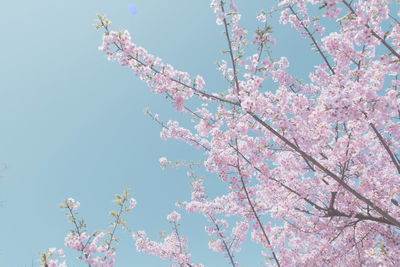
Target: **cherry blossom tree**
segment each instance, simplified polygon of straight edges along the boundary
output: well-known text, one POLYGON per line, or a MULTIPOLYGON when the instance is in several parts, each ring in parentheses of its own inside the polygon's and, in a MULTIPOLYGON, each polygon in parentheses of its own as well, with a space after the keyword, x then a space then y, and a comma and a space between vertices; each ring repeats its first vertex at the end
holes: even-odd
MULTIPOLYGON (((175 69, 133 42, 128 31, 115 32, 109 29, 110 21, 99 15, 97 28, 104 29, 103 43, 99 48, 109 59, 129 68, 156 94, 161 94, 171 101, 177 111, 186 114, 193 122, 193 128, 182 128, 177 121, 172 121, 147 111, 148 115, 161 126, 161 139, 179 139, 204 152, 204 166, 208 172, 213 173, 226 184, 227 190, 215 198, 208 197, 206 186, 190 167, 188 174, 192 179, 192 199, 178 205, 187 211, 204 215, 209 222, 205 230, 211 237, 209 244, 210 249, 222 253, 232 266, 241 266, 235 255, 246 238, 258 244, 267 266, 400 266, 400 162, 399 158, 400 120, 399 76, 400 72, 400 8, 388 0, 282 0, 270 11, 261 10, 256 18, 260 24, 249 45, 247 32, 240 24, 241 15, 233 0, 212 0, 211 5, 217 17, 216 23, 221 27, 227 43, 225 57, 218 64, 218 69, 226 81, 226 91, 217 91, 199 75, 192 77, 187 73, 175 69), (279 13, 281 24, 289 24, 311 43, 312 48, 321 60, 302 81, 287 72, 290 63, 286 57, 273 58, 271 52, 275 43, 268 19, 279 13), (336 26, 336 31, 325 32, 325 21, 336 26), (226 217, 239 218, 231 228, 226 217), (194 106, 192 98, 200 100, 201 106, 194 106), (246 52, 252 48, 256 49, 254 55, 246 52)), ((179 214, 174 212, 167 217, 174 229, 161 243, 151 241, 144 231, 134 232, 137 250, 172 261, 177 266, 203 266, 191 262, 187 241, 178 231, 179 214)), ((163 167, 173 164, 164 157, 159 161, 163 167)))

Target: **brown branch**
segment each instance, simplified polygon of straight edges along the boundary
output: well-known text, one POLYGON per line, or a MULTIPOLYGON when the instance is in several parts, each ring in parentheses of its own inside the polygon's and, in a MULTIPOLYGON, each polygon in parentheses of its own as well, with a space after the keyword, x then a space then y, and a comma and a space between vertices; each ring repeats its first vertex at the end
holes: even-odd
POLYGON ((372 123, 369 124, 377 136, 381 143, 382 144, 389 155, 399 174, 400 174, 400 167, 394 155, 390 149, 388 145, 385 141, 382 136, 376 128, 374 124, 372 123))
POLYGON ((266 233, 262 223, 256 211, 255 210, 254 206, 251 201, 248 193, 247 188, 244 182, 243 177, 240 173, 240 167, 238 167, 240 177, 243 188, 246 195, 247 200, 256 219, 259 225, 266 240, 266 241, 270 247, 273 257, 277 265, 280 267, 280 264, 278 260, 276 255, 271 246, 271 243, 266 233))
POLYGON ((228 256, 230 260, 233 267, 235 267, 236 266, 234 260, 233 261, 233 256, 230 251, 230 249, 226 243, 224 239, 224 238, 220 232, 220 229, 217 223, 216 222, 215 218, 210 215, 209 216, 209 217, 213 222, 216 228, 217 228, 218 234, 220 237, 223 243, 224 247, 228 254, 228 256))
MULTIPOLYGON (((244 182, 243 175, 242 175, 239 163, 239 155, 237 152, 237 165, 236 167, 238 171, 238 173, 240 177, 241 183, 246 196, 246 198, 253 213, 259 225, 266 240, 266 241, 270 247, 271 252, 276 263, 278 267, 280 267, 281 266, 277 257, 275 253, 272 248, 271 243, 266 233, 263 225, 257 213, 251 200, 246 186, 244 182)), ((238 152, 237 138, 235 141, 237 150, 238 152)))
POLYGON ((366 215, 361 213, 353 214, 347 214, 333 208, 332 209, 328 209, 328 212, 322 217, 341 217, 352 218, 356 218, 361 221, 363 220, 367 220, 386 224, 395 226, 395 225, 386 219, 382 217, 377 217, 370 215, 366 215))
MULTIPOLYGON (((371 28, 368 24, 365 24, 365 28, 366 26, 371 32, 372 36, 373 36, 379 40, 393 55, 400 59, 400 54, 397 53, 386 41, 382 38, 372 29, 371 28)), ((346 2, 346 0, 343 0, 343 2, 346 6, 351 12, 353 14, 357 16, 356 12, 354 10, 349 3, 346 2)))
MULTIPOLYGON (((229 48, 229 52, 232 63, 233 70, 234 74, 234 79, 236 87, 236 92, 238 98, 239 96, 239 84, 237 76, 236 63, 236 62, 233 55, 232 46, 229 34, 226 18, 224 16, 223 23, 224 21, 225 33, 229 48)), ((221 9, 225 14, 224 7, 224 2, 221 0, 221 9)))
MULTIPOLYGON (((110 238, 108 242, 106 239, 106 243, 107 247, 105 251, 109 251, 111 248, 112 250, 111 245, 112 241, 115 240, 114 236, 117 228, 118 226, 121 222, 121 217, 124 210, 124 206, 127 200, 127 199, 124 195, 124 197, 120 205, 120 208, 117 215, 116 216, 116 221, 114 222, 114 226, 112 231, 110 234, 110 238)), ((103 261, 106 260, 107 256, 106 254, 103 258, 103 261)))
POLYGON ((318 52, 322 57, 332 73, 332 74, 336 74, 334 70, 328 61, 327 58, 317 43, 317 42, 310 31, 309 30, 305 25, 302 20, 301 21, 297 14, 293 9, 292 6, 288 5, 288 7, 291 11, 296 17, 297 19, 301 24, 304 29, 307 33, 309 37, 312 41, 318 52))
MULTIPOLYGON (((73 211, 69 204, 67 200, 65 202, 67 208, 69 212, 71 217, 71 221, 72 221, 75 227, 78 238, 80 238, 81 234, 80 228, 76 222, 76 219, 73 213, 73 211)), ((82 246, 82 247, 80 251, 85 257, 85 259, 88 259, 88 254, 83 251, 86 247, 88 244, 90 240, 90 238, 89 238, 84 246, 81 240, 80 242, 82 246)), ((88 263, 88 266, 91 267, 91 265, 92 264, 88 263)))
MULTIPOLYGON (((153 120, 159 124, 162 128, 169 129, 168 126, 167 126, 161 121, 156 118, 155 117, 154 115, 149 112, 145 113, 150 116, 153 120)), ((198 141, 192 138, 188 138, 183 141, 190 141, 194 143, 200 147, 200 146, 204 148, 206 151, 210 151, 210 148, 207 147, 202 144, 198 141)), ((181 136, 182 138, 184 137, 182 136, 181 136)))
POLYGON ((357 198, 366 204, 370 206, 377 212, 384 217, 387 221, 396 226, 400 228, 400 222, 379 207, 370 200, 365 197, 359 193, 347 184, 342 180, 335 174, 325 167, 312 157, 303 151, 290 141, 272 128, 272 127, 259 118, 258 116, 251 112, 248 112, 253 118, 274 135, 284 142, 287 145, 293 149, 298 153, 316 166, 322 171, 332 178, 349 192, 357 198))
MULTIPOLYGON (((313 206, 315 208, 321 211, 325 211, 325 209, 317 204, 306 198, 301 196, 301 194, 296 191, 283 183, 280 181, 272 177, 269 177, 269 179, 277 183, 292 193, 293 193, 309 204, 313 206)), ((238 154, 250 165, 252 165, 249 159, 242 154, 238 149, 229 144, 237 153, 238 154)), ((255 170, 261 174, 262 174, 262 171, 258 168, 254 166, 253 166, 255 170)), ((237 167, 232 165, 231 165, 233 167, 237 167)))
MULTIPOLYGON (((228 103, 234 105, 239 105, 238 103, 234 102, 218 97, 209 94, 197 89, 193 86, 188 85, 180 81, 173 78, 169 77, 162 72, 156 69, 151 65, 149 66, 147 65, 139 59, 134 57, 130 55, 127 56, 128 60, 134 60, 140 64, 148 67, 154 72, 158 74, 162 74, 163 75, 172 81, 177 83, 187 88, 191 89, 197 93, 208 98, 214 99, 218 101, 228 103)), ((116 43, 112 43, 117 47, 118 50, 123 51, 124 51, 123 48, 116 43)), ((102 21, 103 26, 106 30, 106 32, 108 32, 108 28, 102 21)))
POLYGON ((334 203, 336 198, 337 192, 331 192, 331 197, 329 205, 328 210, 334 210, 334 203))
MULTIPOLYGON (((133 60, 132 59, 141 64, 144 66, 148 66, 151 70, 158 74, 162 74, 163 76, 168 78, 172 81, 177 83, 187 88, 191 89, 197 93, 208 98, 211 98, 216 100, 222 102, 228 103, 234 105, 238 105, 238 103, 234 102, 218 97, 214 96, 197 89, 194 87, 186 84, 180 81, 173 78, 169 77, 162 72, 156 69, 152 66, 149 66, 144 63, 137 58, 134 57, 130 55, 128 55, 128 59, 131 60, 133 60)), ((122 48, 121 51, 123 51, 122 48)))
MULTIPOLYGON (((302 157, 306 163, 313 172, 315 172, 315 171, 314 167, 310 164, 306 158, 302 157)), ((299 147, 299 146, 295 138, 294 137, 294 141, 297 147, 299 147)))

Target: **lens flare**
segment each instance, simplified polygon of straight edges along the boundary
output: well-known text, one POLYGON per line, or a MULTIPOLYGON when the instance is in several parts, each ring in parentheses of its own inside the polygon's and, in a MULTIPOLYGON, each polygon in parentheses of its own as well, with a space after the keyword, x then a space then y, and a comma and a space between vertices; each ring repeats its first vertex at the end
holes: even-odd
POLYGON ((134 15, 137 14, 137 9, 135 5, 131 4, 130 4, 128 8, 130 13, 134 15))

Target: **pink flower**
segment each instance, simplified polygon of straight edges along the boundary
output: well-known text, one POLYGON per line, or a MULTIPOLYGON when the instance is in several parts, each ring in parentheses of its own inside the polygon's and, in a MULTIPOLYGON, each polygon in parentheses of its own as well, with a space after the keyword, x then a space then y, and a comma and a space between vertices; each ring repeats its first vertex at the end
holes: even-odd
POLYGON ((63 250, 61 249, 60 248, 57 252, 58 256, 62 258, 65 257, 65 254, 63 250))
POLYGON ((72 210, 75 210, 79 208, 80 204, 80 202, 79 201, 75 201, 73 198, 68 198, 67 201, 68 204, 72 210))
POLYGON ((159 160, 159 161, 164 167, 167 163, 167 158, 163 157, 162 156, 159 160))
POLYGON ((132 197, 129 201, 129 205, 130 209, 133 209, 136 205, 136 200, 133 198, 132 197))
POLYGON ((167 220, 173 222, 178 222, 180 220, 181 216, 180 214, 174 211, 167 216, 167 220))
POLYGON ((260 14, 256 17, 258 21, 265 23, 266 22, 266 18, 265 14, 260 14))
MULTIPOLYGON (((289 60, 283 56, 278 62, 262 52, 264 41, 268 43, 267 51, 274 42, 268 31, 258 30, 253 40, 258 52, 252 56, 237 58, 237 69, 223 61, 217 64, 223 78, 229 82, 229 86, 207 93, 202 77, 190 78, 188 73, 177 70, 133 44, 127 31, 109 32, 104 36, 101 48, 110 60, 118 60, 122 66, 127 66, 157 94, 165 94, 179 112, 188 112, 192 118, 193 127, 180 127, 178 121, 167 121, 160 135, 163 139, 172 138, 205 150, 204 166, 228 184, 226 190, 209 199, 203 185, 193 183, 192 202, 180 204, 189 212, 202 213, 213 224, 205 230, 214 237, 209 242, 210 248, 226 255, 239 250, 251 225, 252 231, 249 241, 262 244, 262 255, 270 257, 275 253, 278 266, 352 266, 366 264, 370 266, 400 265, 398 237, 398 232, 389 230, 399 226, 400 213, 397 206, 392 204, 400 189, 398 163, 389 150, 396 154, 400 145, 398 114, 400 103, 398 92, 400 29, 394 18, 387 22, 391 1, 372 1, 308 0, 282 0, 279 5, 281 12, 280 22, 285 24, 289 22, 301 37, 312 39, 319 60, 313 68, 301 62, 294 62, 293 66, 308 68, 306 80, 295 77, 289 68, 289 60), (338 23, 337 32, 324 33, 324 20, 317 21, 310 18, 319 13, 333 19, 341 14, 341 7, 345 16, 329 23, 338 23), (242 218, 232 229, 232 235, 227 235, 228 225, 223 217, 242 218), (374 216, 387 219, 387 223, 374 221, 374 216), (375 207, 374 215, 369 214, 368 207, 375 207), (272 222, 261 223, 257 216, 272 222), (359 218, 365 218, 362 223, 357 224, 359 218), (308 5, 318 5, 309 10, 308 5), (190 101, 191 96, 196 96, 195 101, 190 101), (193 105, 193 111, 185 103, 193 105), (354 231, 346 227, 354 225, 354 231)), ((189 265, 190 255, 186 251, 186 241, 179 236, 176 223, 181 215, 174 211, 166 217, 173 225, 174 231, 159 243, 152 241, 142 231, 134 235, 138 251, 171 260, 177 266, 189 265)), ((232 0, 229 8, 228 1, 212 0, 211 6, 217 16, 217 24, 226 26, 231 55, 248 54, 244 28, 239 25, 240 16, 232 0)), ((82 251, 85 239, 78 236, 70 236, 66 241, 69 247, 82 251)), ((262 10, 256 19, 266 22, 266 15, 262 10)), ((164 157, 159 159, 163 168, 169 163, 164 157)), ((68 206, 76 208, 77 203, 72 199, 68 206)))

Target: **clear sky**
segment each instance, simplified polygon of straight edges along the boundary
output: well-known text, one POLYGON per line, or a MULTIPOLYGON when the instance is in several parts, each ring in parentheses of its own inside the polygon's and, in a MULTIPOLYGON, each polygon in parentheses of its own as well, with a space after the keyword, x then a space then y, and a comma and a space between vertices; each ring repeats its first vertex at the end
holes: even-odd
MULTIPOLYGON (((40 266, 38 260, 40 251, 52 247, 62 248, 64 236, 72 227, 58 206, 66 197, 73 197, 81 202, 80 214, 84 217, 90 230, 106 229, 111 218, 106 215, 113 207, 112 200, 115 195, 130 187, 138 207, 125 217, 131 230, 144 230, 156 241, 160 230, 171 231, 165 218, 175 207, 174 202, 190 200, 190 187, 185 169, 161 169, 158 160, 162 155, 171 160, 202 159, 202 153, 180 142, 160 140, 160 127, 142 112, 148 106, 163 119, 188 119, 175 113, 171 104, 161 97, 152 94, 147 87, 127 69, 108 61, 97 48, 101 43, 102 33, 93 27, 97 12, 112 20, 111 29, 128 29, 134 41, 176 68, 189 72, 193 76, 201 74, 210 88, 225 88, 225 84, 215 69, 215 61, 223 58, 220 51, 226 48, 226 41, 221 33, 222 28, 217 26, 208 0, 138 0, 134 1, 76 0, 37 0, 33 1, 3 1, 0 10, 1 30, 0 90, 0 201, 4 201, 0 209, 0 266, 9 267, 40 266), (129 14, 128 4, 135 4, 138 11, 136 15, 129 14)), ((277 56, 286 55, 291 62, 291 71, 302 75, 311 70, 313 57, 307 41, 303 40, 288 26, 280 26, 274 21, 273 30, 278 43, 274 49, 277 56)), ((182 213, 181 233, 189 238, 189 250, 195 261, 210 266, 230 266, 226 258, 209 250, 207 244, 208 237, 204 230, 207 221, 201 216, 182 213)), ((117 251, 116 266, 170 266, 168 262, 136 252, 134 242, 128 233, 120 231, 118 235, 122 239, 117 251)), ((237 0, 244 24, 248 26, 250 39, 255 29, 257 9, 268 8, 269 0, 237 0)), ((260 266, 263 260, 258 245, 248 245, 236 256, 243 266, 260 266)), ((214 174, 205 174, 212 193, 223 187, 214 174)), ((77 253, 65 248, 68 259, 74 258, 77 253)), ((69 259, 69 266, 84 266, 69 259)))

